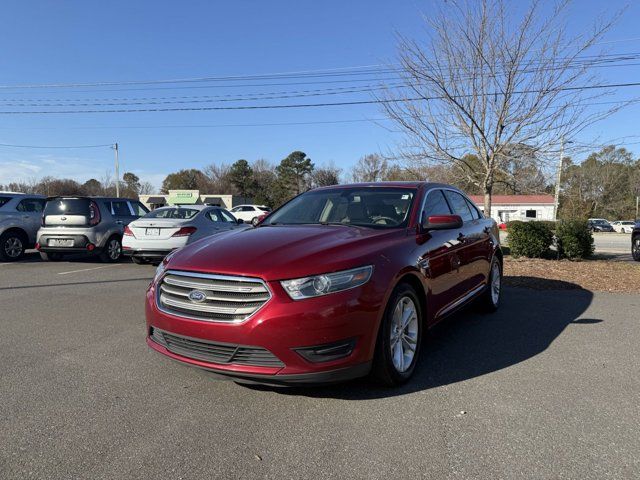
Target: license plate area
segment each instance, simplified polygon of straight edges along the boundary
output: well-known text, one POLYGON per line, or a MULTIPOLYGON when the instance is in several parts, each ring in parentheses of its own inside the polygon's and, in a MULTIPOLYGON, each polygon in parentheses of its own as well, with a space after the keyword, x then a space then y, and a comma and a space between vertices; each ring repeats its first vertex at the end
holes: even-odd
POLYGON ((72 239, 57 239, 53 238, 55 239, 50 239, 48 240, 48 244, 49 246, 58 247, 73 247, 74 245, 74 240, 72 239))
POLYGON ((160 234, 160 229, 158 228, 146 228, 145 233, 146 236, 159 236, 160 234))

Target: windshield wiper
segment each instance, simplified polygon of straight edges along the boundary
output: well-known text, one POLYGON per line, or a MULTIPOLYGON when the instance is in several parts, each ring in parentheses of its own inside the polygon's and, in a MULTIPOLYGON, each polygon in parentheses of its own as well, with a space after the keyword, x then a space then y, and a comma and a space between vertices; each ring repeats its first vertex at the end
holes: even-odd
POLYGON ((350 227, 355 228, 362 227, 366 227, 366 225, 338 222, 317 222, 321 225, 337 225, 350 227))

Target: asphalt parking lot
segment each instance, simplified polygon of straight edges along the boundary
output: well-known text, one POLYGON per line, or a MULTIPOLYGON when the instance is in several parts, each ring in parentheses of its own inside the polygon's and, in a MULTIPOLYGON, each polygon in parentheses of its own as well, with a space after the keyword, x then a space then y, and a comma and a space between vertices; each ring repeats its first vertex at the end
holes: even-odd
POLYGON ((31 256, 23 263, 0 265, 0 479, 225 478, 638 478, 640 474, 640 375, 639 296, 570 290, 561 292, 505 289, 501 311, 489 316, 466 310, 432 333, 416 377, 411 384, 396 390, 382 389, 365 380, 331 387, 299 389, 252 388, 214 379, 208 373, 177 364, 146 348, 142 296, 155 269, 126 263, 106 265, 87 260, 44 264, 31 256))

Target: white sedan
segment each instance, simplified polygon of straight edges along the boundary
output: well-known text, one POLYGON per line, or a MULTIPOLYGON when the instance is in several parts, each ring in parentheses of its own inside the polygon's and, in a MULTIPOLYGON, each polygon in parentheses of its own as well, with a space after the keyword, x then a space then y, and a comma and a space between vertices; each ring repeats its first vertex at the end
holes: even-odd
POLYGON ((190 205, 188 206, 173 206, 159 208, 150 212, 143 217, 130 223, 125 227, 122 244, 123 255, 131 256, 133 261, 138 264, 150 262, 157 262, 172 251, 196 240, 225 231, 240 228, 251 228, 241 220, 237 219, 223 208, 200 205, 190 205))
POLYGON ((615 221, 611 223, 611 224, 615 231, 619 233, 632 233, 632 232, 634 228, 635 222, 631 221, 615 221))
POLYGON ((248 204, 244 205, 239 205, 231 209, 230 211, 236 218, 241 219, 248 223, 250 222, 254 225, 256 225, 260 216, 270 213, 272 211, 269 207, 262 205, 251 205, 248 204))

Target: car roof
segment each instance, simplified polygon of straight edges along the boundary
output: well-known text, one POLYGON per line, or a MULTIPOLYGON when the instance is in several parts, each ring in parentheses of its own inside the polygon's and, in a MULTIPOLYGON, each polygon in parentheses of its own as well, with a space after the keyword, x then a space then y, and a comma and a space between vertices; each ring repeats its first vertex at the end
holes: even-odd
POLYGON ((55 196, 47 197, 47 201, 58 199, 84 199, 97 200, 118 201, 139 201, 136 199, 124 197, 117 197, 95 196, 73 195, 59 195, 55 196))
POLYGON ((20 192, 4 191, 0 191, 0 195, 10 195, 20 197, 24 196, 28 197, 37 198, 43 198, 41 199, 47 198, 43 195, 39 194, 31 194, 20 192))
POLYGON ((160 210, 169 209, 182 208, 186 208, 199 210, 203 210, 207 208, 221 208, 207 205, 195 204, 189 205, 191 204, 186 204, 184 205, 169 205, 157 208, 153 211, 160 210))
POLYGON ((345 184, 340 184, 313 189, 314 191, 321 190, 325 190, 339 188, 377 188, 375 187, 410 188, 415 189, 423 187, 427 189, 438 188, 445 188, 459 191, 461 190, 451 185, 433 182, 423 181, 384 181, 380 182, 365 182, 345 184))

